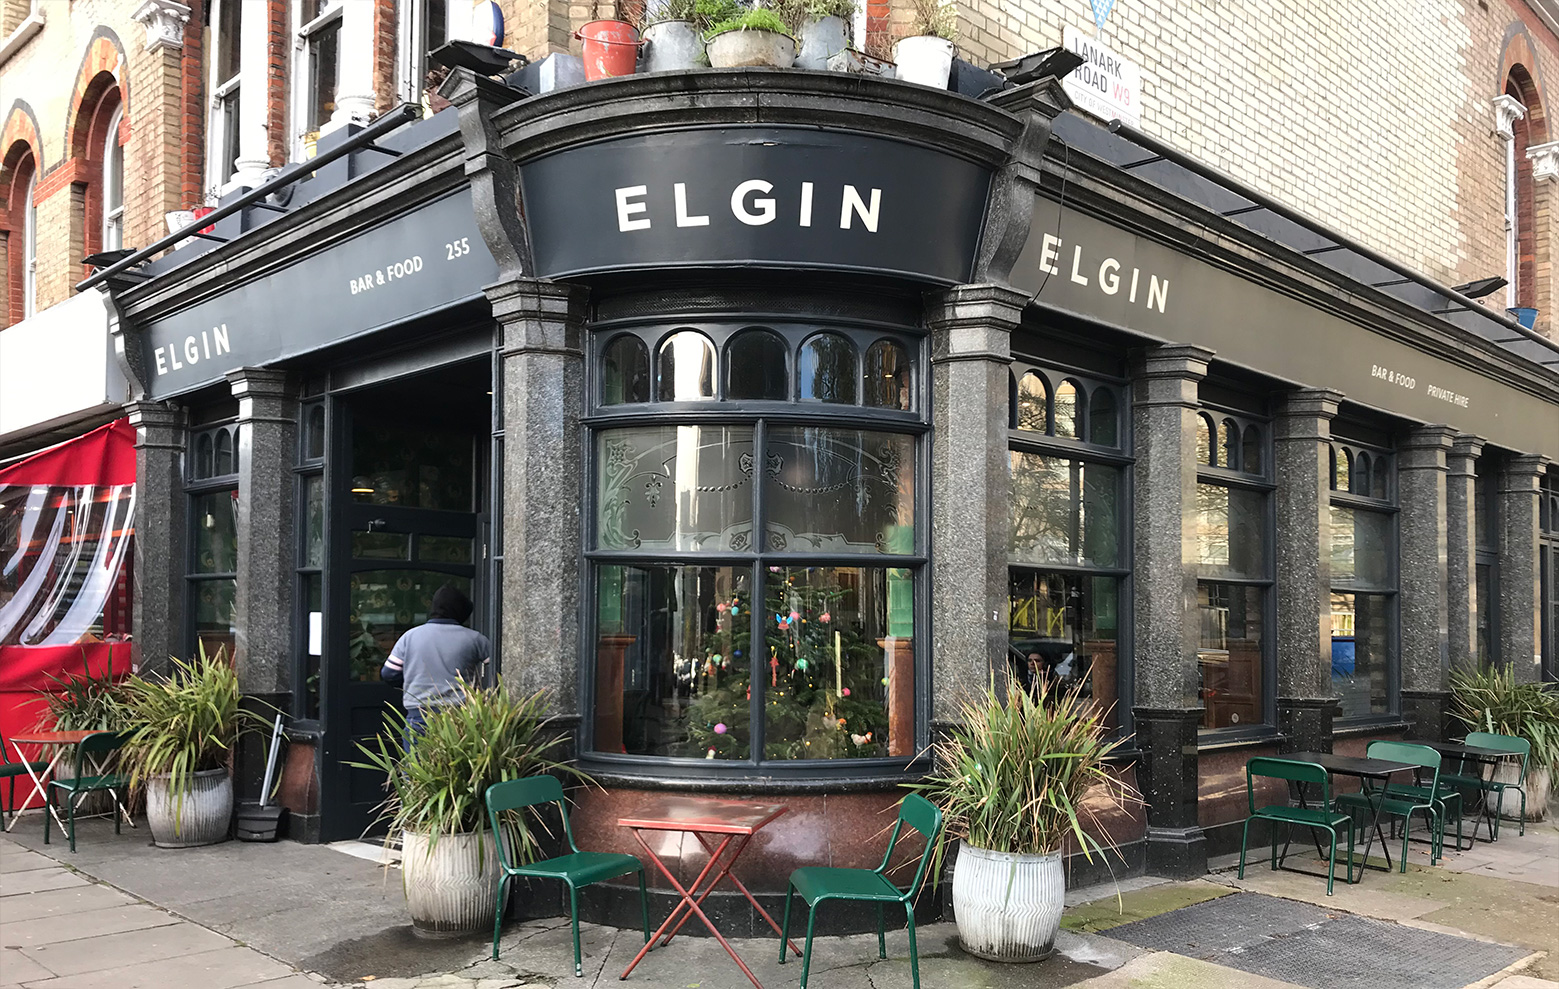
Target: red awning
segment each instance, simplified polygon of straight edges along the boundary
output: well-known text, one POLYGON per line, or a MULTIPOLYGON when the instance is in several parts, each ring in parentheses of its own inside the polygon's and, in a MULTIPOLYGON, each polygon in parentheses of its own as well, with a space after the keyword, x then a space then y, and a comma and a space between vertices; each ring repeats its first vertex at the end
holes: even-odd
POLYGON ((135 483, 135 432, 126 419, 120 419, 88 433, 45 450, 0 471, 0 485, 73 487, 84 485, 130 485, 135 483))

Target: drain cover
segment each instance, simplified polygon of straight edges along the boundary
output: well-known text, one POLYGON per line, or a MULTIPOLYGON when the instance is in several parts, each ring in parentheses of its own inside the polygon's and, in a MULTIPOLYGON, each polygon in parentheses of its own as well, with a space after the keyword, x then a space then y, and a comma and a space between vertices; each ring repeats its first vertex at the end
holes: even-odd
POLYGON ((1140 946, 1187 955, 1255 974, 1317 989, 1456 989, 1486 977, 1527 956, 1528 951, 1371 919, 1261 894, 1237 893, 1113 928, 1108 936, 1140 946))

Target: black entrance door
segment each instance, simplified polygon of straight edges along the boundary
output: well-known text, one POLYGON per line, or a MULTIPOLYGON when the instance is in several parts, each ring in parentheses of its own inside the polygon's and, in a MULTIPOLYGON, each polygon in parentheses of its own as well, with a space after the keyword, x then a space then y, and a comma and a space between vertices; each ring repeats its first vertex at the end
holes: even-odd
MULTIPOLYGON (((385 795, 382 774, 345 765, 362 759, 359 746, 387 730, 386 711, 400 704, 401 691, 381 682, 378 670, 403 632, 426 621, 434 592, 447 582, 480 602, 479 458, 476 431, 447 425, 409 424, 402 411, 359 400, 343 408, 340 459, 350 469, 336 474, 341 507, 334 516, 326 630, 325 785, 322 789, 322 837, 330 841, 383 831, 374 821, 385 795)), ((480 629, 485 618, 479 609, 472 622, 480 629)))

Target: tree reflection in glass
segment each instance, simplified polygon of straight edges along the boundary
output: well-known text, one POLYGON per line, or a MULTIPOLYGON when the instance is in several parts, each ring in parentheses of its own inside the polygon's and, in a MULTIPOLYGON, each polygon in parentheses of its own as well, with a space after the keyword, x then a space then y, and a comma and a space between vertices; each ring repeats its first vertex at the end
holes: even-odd
POLYGON ((798 354, 798 376, 801 400, 833 403, 852 404, 856 401, 857 365, 855 345, 844 336, 834 333, 818 333, 803 343, 798 354))

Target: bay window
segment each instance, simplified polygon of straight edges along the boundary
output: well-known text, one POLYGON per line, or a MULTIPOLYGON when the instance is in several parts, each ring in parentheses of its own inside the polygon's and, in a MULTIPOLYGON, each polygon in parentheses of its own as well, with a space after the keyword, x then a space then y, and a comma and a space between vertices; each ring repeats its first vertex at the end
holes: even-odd
POLYGON ((913 371, 921 344, 911 337, 853 328, 716 323, 694 326, 630 328, 596 335, 590 444, 593 506, 589 540, 594 695, 589 744, 598 757, 633 762, 651 758, 692 767, 709 763, 823 768, 838 761, 903 760, 919 752, 917 605, 925 556, 921 498, 924 424, 913 371))

